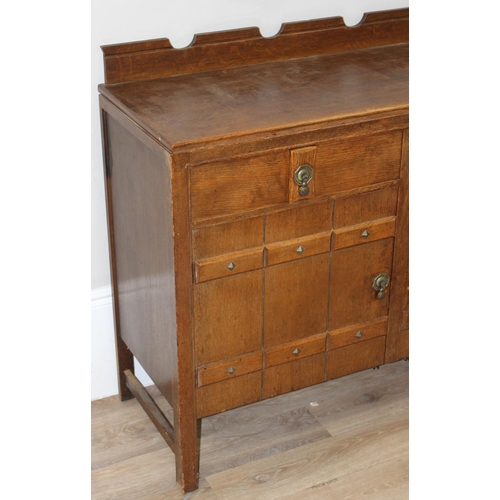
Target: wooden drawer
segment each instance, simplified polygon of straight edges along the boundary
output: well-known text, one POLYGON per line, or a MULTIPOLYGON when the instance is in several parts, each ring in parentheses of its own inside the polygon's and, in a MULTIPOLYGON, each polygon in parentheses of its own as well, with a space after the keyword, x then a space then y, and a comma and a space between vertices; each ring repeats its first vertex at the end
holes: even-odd
POLYGON ((328 352, 327 365, 327 379, 331 379, 360 371, 380 365, 384 363, 386 337, 382 336, 369 340, 337 349, 334 349, 328 352))
POLYGON ((321 382, 325 379, 324 369, 325 365, 325 355, 322 353, 291 362, 277 365, 264 370, 263 398, 267 398, 272 397, 309 386, 321 382))
POLYGON ((387 318, 383 318, 376 321, 359 324, 336 330, 328 333, 328 346, 329 350, 352 344, 360 343, 370 339, 385 335, 387 330, 387 318))
POLYGON ((310 356, 325 351, 326 345, 326 334, 321 334, 304 340, 288 343, 284 345, 273 348, 266 351, 266 367, 270 367, 310 356))
POLYGON ((332 244, 334 250, 343 248, 355 245, 367 243, 394 236, 395 226, 395 217, 389 217, 366 223, 357 224, 353 226, 349 226, 338 229, 334 229, 333 233, 332 244))
POLYGON ((397 207, 398 187, 383 189, 350 197, 340 198, 335 201, 333 219, 333 227, 336 228, 353 225, 396 215, 397 207))
POLYGON ((197 404, 197 418, 201 418, 261 400, 262 378, 262 372, 258 371, 235 378, 197 388, 196 392, 197 404))
POLYGON ((230 276, 244 272, 251 271, 263 267, 263 259, 264 251, 263 247, 259 247, 242 251, 202 260, 195 262, 195 282, 199 283, 210 280, 223 277, 230 276))
POLYGON ((395 130, 390 132, 338 140, 318 145, 316 156, 315 181, 315 196, 321 196, 392 180, 399 178, 400 172, 402 137, 402 130, 395 130))
POLYGON ((190 168, 191 215, 194 221, 241 213, 269 206, 287 202, 288 198, 288 152, 283 150, 266 153, 256 156, 226 159, 190 168))
POLYGON ((257 371, 262 370, 263 366, 263 353, 261 351, 203 366, 198 368, 198 387, 200 387, 225 380, 235 378, 239 376, 257 371))
POLYGON ((263 217, 252 218, 228 223, 215 225, 199 229, 193 231, 193 251, 194 259, 198 260, 244 250, 246 249, 258 247, 263 245, 263 217))
POLYGON ((307 237, 266 245, 267 255, 267 265, 273 265, 319 254, 329 252, 331 245, 331 231, 307 237))

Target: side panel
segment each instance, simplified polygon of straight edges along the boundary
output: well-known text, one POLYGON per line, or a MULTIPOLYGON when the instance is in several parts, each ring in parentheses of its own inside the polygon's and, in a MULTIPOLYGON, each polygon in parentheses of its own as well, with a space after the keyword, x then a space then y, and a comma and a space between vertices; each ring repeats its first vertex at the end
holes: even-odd
POLYGON ((114 242, 114 253, 112 257, 115 269, 114 298, 118 303, 119 327, 118 334, 139 361, 166 399, 173 405, 175 388, 177 381, 177 358, 172 208, 171 179, 168 153, 159 149, 153 150, 124 127, 117 118, 107 113, 105 117, 107 144, 107 159, 106 172, 110 195, 108 201, 112 215, 112 230, 114 242))

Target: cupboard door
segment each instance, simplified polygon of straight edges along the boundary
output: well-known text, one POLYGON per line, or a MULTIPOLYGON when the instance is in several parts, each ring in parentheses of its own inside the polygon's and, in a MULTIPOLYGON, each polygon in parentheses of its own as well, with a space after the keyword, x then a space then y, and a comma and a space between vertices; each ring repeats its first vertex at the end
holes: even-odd
POLYGON ((329 315, 329 330, 359 323, 387 315, 388 311, 390 283, 385 290, 385 297, 377 299, 377 292, 373 287, 373 281, 376 276, 383 273, 391 274, 393 247, 393 237, 382 240, 333 251, 329 315))
POLYGON ((326 320, 328 305, 328 285, 330 254, 323 254, 291 262, 265 268, 264 315, 264 343, 265 347, 277 345, 307 337, 326 331, 326 320))
POLYGON ((197 366, 259 350, 262 346, 262 270, 256 270, 229 277, 217 279, 194 285, 194 323, 196 362, 197 366))

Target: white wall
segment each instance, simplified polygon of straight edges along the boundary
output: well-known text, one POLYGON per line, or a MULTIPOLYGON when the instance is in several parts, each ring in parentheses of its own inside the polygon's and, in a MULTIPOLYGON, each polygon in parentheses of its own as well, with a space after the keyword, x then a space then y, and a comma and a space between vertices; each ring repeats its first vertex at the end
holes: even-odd
MULTIPOLYGON (((169 38, 174 47, 183 47, 189 44, 195 34, 199 33, 253 26, 258 26, 265 37, 278 33, 281 23, 336 16, 343 16, 347 25, 357 24, 365 12, 408 7, 409 0, 197 0, 172 2, 163 0, 93 0, 92 4, 91 69, 92 112, 91 125, 91 164, 92 280, 92 399, 117 394, 116 369, 114 348, 109 265, 99 119, 97 85, 104 81, 101 50, 100 45, 164 37, 169 38)), ((139 368, 138 375, 144 383, 151 383, 148 377, 139 368)))

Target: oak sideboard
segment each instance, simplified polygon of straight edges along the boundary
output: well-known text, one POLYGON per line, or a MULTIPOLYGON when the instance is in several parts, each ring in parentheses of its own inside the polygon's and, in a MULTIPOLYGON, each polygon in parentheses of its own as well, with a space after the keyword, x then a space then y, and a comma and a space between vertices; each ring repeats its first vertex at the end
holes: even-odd
POLYGON ((119 381, 121 399, 137 398, 175 454, 177 481, 184 492, 198 488, 200 430, 203 417, 408 357, 408 9, 367 13, 360 24, 347 28, 340 17, 285 24, 277 36, 265 39, 256 28, 197 35, 190 47, 174 49, 167 38, 104 46, 105 84, 99 85, 119 381), (134 375, 134 357, 138 360, 173 410, 173 422, 166 417, 134 375))

